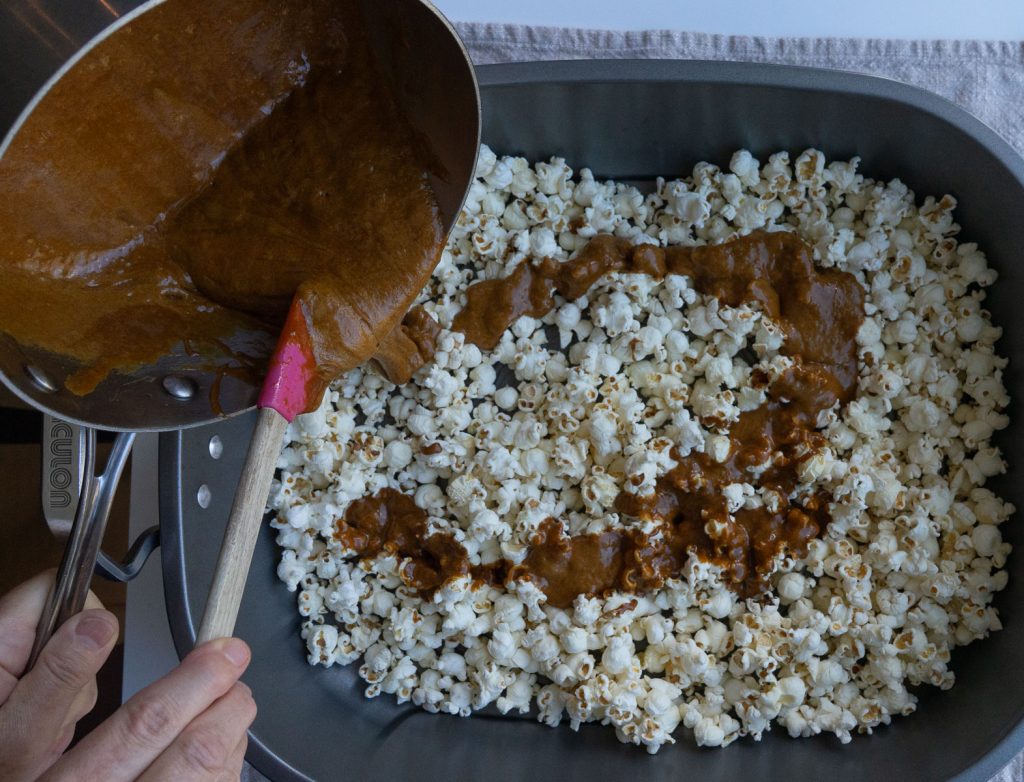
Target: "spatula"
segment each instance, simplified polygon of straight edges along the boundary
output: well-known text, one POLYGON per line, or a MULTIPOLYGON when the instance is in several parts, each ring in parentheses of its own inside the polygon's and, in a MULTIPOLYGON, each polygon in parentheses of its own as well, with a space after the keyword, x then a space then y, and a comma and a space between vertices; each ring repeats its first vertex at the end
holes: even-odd
POLYGON ((297 297, 292 303, 257 402, 258 416, 230 513, 204 615, 197 634, 196 644, 232 634, 264 512, 285 430, 294 417, 318 401, 324 387, 317 382, 316 363, 301 303, 297 297))

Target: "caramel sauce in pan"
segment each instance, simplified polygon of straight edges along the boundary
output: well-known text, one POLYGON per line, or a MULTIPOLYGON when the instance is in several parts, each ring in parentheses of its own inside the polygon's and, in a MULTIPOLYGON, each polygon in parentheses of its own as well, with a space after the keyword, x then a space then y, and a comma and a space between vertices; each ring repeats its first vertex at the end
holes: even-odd
MULTIPOLYGON (((854 398, 858 373, 855 336, 863 319, 863 291, 854 277, 845 272, 814 267, 811 249, 794 234, 759 232, 718 246, 658 248, 611 236, 596 236, 569 262, 544 259, 536 264, 522 263, 506 278, 481 282, 468 288, 466 305, 455 318, 452 326, 482 348, 493 349, 506 329, 523 314, 539 318, 554 306, 554 294, 575 301, 607 272, 687 275, 696 289, 730 306, 755 301, 785 332, 784 351, 796 364, 766 389, 767 401, 759 408, 743 413, 729 429, 730 450, 720 464, 705 453, 673 454, 678 465, 660 478, 652 495, 619 494, 614 505, 620 513, 657 523, 650 535, 636 529, 570 536, 555 518, 542 521, 521 563, 501 561, 471 568, 465 549, 448 533, 426 535, 426 514, 408 497, 390 489, 355 502, 337 525, 336 538, 363 557, 387 551, 403 557, 402 576, 407 585, 428 594, 450 579, 470 574, 476 581, 498 585, 522 578, 532 580, 554 606, 569 607, 577 595, 649 591, 680 575, 690 554, 723 567, 726 584, 744 598, 764 592, 773 563, 780 553, 803 556, 810 540, 821 534, 829 520, 827 495, 789 499, 797 484, 799 466, 827 443, 816 427, 818 413, 854 398), (772 507, 744 508, 729 514, 723 487, 736 482, 751 483, 777 493, 772 507)), ((422 309, 413 310, 376 358, 385 370, 405 378, 430 358, 438 327, 422 309)))
MULTIPOLYGON (((272 335, 279 330, 293 296, 300 297, 322 384, 368 358, 397 326, 439 259, 443 234, 426 163, 416 153, 418 142, 376 69, 364 23, 353 0, 174 0, 150 10, 88 52, 54 87, 27 120, 0 163, 0 268, 0 329, 19 342, 71 357, 81 368, 66 381, 73 393, 88 394, 112 371, 130 371, 171 352, 179 344, 258 382, 272 335), (224 345, 242 333, 262 335, 251 357, 231 356, 224 345)), ((313 389, 310 401, 315 408, 322 389, 313 389)))

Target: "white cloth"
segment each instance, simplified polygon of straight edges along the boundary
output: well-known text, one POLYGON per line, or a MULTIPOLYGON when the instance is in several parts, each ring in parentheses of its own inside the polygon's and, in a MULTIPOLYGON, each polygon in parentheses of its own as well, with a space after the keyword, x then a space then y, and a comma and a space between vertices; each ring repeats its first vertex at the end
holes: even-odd
POLYGON ((491 23, 459 23, 455 24, 476 64, 538 60, 609 58, 649 58, 740 61, 824 67, 884 76, 927 89, 958 103, 1006 138, 1020 153, 1024 154, 1024 42, 956 40, 948 41, 770 38, 667 31, 610 31, 507 25, 491 23))
MULTIPOLYGON (((476 64, 541 60, 612 58, 645 58, 746 61, 832 68, 884 76, 928 89, 957 103, 991 126, 1024 155, 1024 42, 956 40, 949 41, 771 38, 665 31, 607 31, 466 22, 455 24, 476 64)), ((1003 769, 989 782, 1024 782, 1024 752, 1003 769)), ((248 766, 242 780, 257 782, 265 779, 248 766)), ((856 752, 856 740, 849 750, 856 752)))

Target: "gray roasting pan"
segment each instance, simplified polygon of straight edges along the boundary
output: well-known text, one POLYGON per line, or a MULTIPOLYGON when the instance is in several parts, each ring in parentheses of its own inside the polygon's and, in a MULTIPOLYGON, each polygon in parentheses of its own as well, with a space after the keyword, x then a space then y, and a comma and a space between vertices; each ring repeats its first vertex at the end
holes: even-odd
MULTIPOLYGON (((954 655, 957 685, 946 693, 922 687, 918 712, 843 747, 833 736, 793 741, 778 727, 764 741, 741 740, 726 750, 696 749, 687 735, 655 756, 619 743, 608 726, 551 729, 533 721, 486 715, 467 719, 432 715, 383 697, 366 701, 354 666, 326 669, 307 666, 294 598, 275 577, 277 553, 269 526, 259 540, 237 628, 254 650, 247 677, 259 705, 248 756, 254 765, 273 779, 416 780, 703 780, 987 780, 1024 745, 1024 550, 1010 557, 1011 582, 997 601, 1006 629, 954 655)), ((686 173, 701 159, 725 165, 733 151, 744 146, 760 157, 779 149, 821 148, 830 158, 862 157, 862 171, 877 178, 902 178, 920 195, 950 193, 959 198, 963 240, 978 241, 1001 276, 987 300, 995 321, 1006 330, 999 349, 1011 359, 1007 382, 1015 400, 1024 396, 1021 380, 1024 225, 1024 162, 988 128, 952 105, 928 93, 888 81, 848 74, 762 65, 652 61, 595 61, 487 66, 479 69, 484 111, 483 139, 497 151, 541 159, 560 154, 576 167, 590 166, 598 176, 642 180, 686 173)), ((205 428, 160 435, 160 490, 163 561, 168 612, 179 653, 191 648, 253 420, 250 414, 205 428), (197 491, 205 484, 213 496, 206 509, 197 504, 197 491), (210 438, 216 434, 224 444, 220 459, 211 458, 210 438)), ((1024 461, 1017 402, 1011 429, 1002 440, 1011 472, 993 488, 1024 507, 1024 483, 1016 471, 1024 461)), ((1015 518, 1004 527, 1007 538, 1021 548, 1020 521, 1015 518)))

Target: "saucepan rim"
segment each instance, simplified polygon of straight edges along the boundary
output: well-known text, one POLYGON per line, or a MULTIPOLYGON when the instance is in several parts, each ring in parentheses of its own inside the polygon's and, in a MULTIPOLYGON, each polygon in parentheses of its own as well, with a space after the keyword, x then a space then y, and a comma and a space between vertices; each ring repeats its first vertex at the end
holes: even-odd
MULTIPOLYGON (((97 423, 62 409, 60 404, 51 404, 48 397, 30 394, 24 386, 0 368, 0 382, 22 401, 41 412, 81 426, 119 432, 159 432, 203 426, 251 411, 256 407, 256 388, 252 395, 252 404, 224 414, 211 413, 203 418, 193 418, 194 408, 182 405, 179 409, 180 420, 169 425, 123 426, 113 425, 108 421, 97 423)), ((18 115, 0 142, 0 161, 24 124, 57 83, 64 77, 91 51, 119 30, 152 9, 172 0, 148 0, 114 21, 85 43, 48 78, 18 115)), ((468 51, 457 30, 430 0, 408 0, 419 4, 435 16, 456 44, 465 61, 475 99, 476 115, 462 117, 460 121, 475 122, 475 142, 469 167, 470 174, 458 208, 454 209, 446 221, 445 231, 449 231, 457 218, 468 195, 480 145, 481 117, 480 91, 475 69, 468 51)), ((134 382, 136 374, 154 366, 150 364, 124 377, 125 383, 134 382)), ((102 387, 86 396, 104 394, 102 387)))

